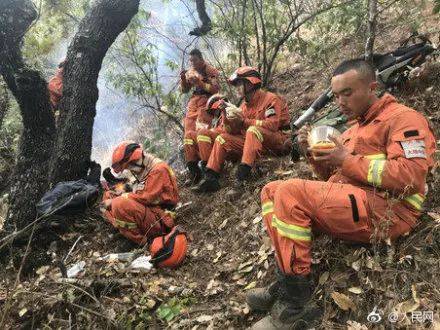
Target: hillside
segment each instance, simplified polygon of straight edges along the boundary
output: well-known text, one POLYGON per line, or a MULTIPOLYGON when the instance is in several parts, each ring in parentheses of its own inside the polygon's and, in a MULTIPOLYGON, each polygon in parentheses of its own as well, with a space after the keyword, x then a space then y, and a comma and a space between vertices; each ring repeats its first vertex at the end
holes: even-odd
MULTIPOLYGON (((153 270, 144 274, 131 273, 128 269, 129 262, 98 262, 97 258, 113 253, 136 251, 134 247, 113 230, 96 214, 90 213, 87 217, 69 220, 68 231, 61 234, 62 241, 49 245, 46 258, 52 259, 51 265, 32 270, 26 268, 28 274, 25 280, 16 282, 13 265, 3 271, 0 302, 9 311, 7 323, 10 327, 64 327, 68 326, 110 328, 136 326, 141 329, 147 326, 181 328, 245 328, 263 316, 249 312, 243 295, 247 289, 269 283, 274 277, 274 259, 269 240, 263 228, 260 212, 259 193, 262 186, 270 181, 295 177, 311 177, 310 168, 303 162, 292 164, 288 157, 267 159, 259 165, 259 175, 239 200, 231 201, 225 199, 228 182, 232 181, 233 165, 225 169, 229 174, 223 181, 224 188, 217 193, 205 196, 193 195, 189 189, 181 189, 182 206, 178 212, 178 220, 189 232, 192 240, 187 259, 182 267, 175 271, 153 270), (66 267, 85 260, 85 273, 80 279, 61 280, 60 262, 67 254, 66 267)), ((313 249, 313 271, 316 288, 313 298, 324 311, 323 319, 314 326, 319 329, 366 329, 372 326, 365 317, 376 307, 384 319, 379 327, 390 327, 385 317, 394 310, 400 317, 395 327, 421 326, 411 322, 411 311, 434 311, 434 322, 425 322, 424 326, 434 329, 439 328, 440 274, 440 171, 436 167, 430 180, 430 198, 427 212, 415 231, 392 246, 382 245, 373 246, 348 244, 320 234, 315 238, 313 249)), ((421 75, 396 94, 403 102, 425 113, 436 127, 440 126, 440 65, 430 63, 421 75)), ((301 85, 294 73, 286 73, 284 80, 285 86, 301 85)), ((47 235, 59 233, 61 228, 54 219, 47 230, 47 235)), ((301 76, 301 82, 312 78, 301 76)))

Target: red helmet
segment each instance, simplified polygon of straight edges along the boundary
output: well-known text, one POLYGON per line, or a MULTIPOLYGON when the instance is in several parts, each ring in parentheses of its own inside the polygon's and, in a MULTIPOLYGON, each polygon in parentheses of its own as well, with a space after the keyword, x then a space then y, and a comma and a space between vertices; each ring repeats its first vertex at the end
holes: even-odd
POLYGON ((169 234, 155 238, 151 244, 149 248, 152 259, 151 260, 153 264, 157 267, 164 268, 175 268, 181 264, 184 260, 187 252, 188 243, 185 231, 178 226, 175 226, 169 234))
POLYGON ((237 69, 236 69, 234 73, 228 78, 228 82, 233 85, 237 84, 240 80, 245 80, 249 81, 252 85, 258 85, 262 83, 261 75, 260 74, 256 68, 248 66, 244 66, 237 69))
POLYGON ((130 162, 134 162, 142 158, 143 151, 140 145, 136 143, 128 141, 125 141, 121 143, 114 149, 112 157, 112 167, 115 172, 118 173, 122 171, 127 168, 130 162))
POLYGON ((226 107, 226 104, 224 103, 228 102, 228 100, 224 95, 220 94, 214 94, 208 99, 207 104, 207 112, 212 114, 213 113, 217 110, 221 110, 226 107))

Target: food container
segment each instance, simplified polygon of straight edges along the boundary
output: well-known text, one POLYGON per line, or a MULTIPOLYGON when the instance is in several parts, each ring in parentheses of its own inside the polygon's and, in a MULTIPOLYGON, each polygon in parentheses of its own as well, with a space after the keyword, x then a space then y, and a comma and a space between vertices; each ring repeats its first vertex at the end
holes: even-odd
POLYGON ((328 150, 335 148, 335 143, 328 138, 331 136, 338 137, 342 134, 337 130, 330 126, 323 125, 319 126, 313 127, 309 134, 308 138, 309 146, 315 154, 315 151, 319 153, 319 151, 328 150))

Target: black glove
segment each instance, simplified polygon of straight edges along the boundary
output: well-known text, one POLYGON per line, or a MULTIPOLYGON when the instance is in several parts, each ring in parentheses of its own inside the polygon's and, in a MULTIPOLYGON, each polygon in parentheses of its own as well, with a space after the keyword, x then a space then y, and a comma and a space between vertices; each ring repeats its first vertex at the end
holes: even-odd
POLYGON ((89 173, 87 176, 86 180, 90 183, 94 185, 98 185, 100 184, 100 180, 101 168, 100 164, 95 162, 96 161, 92 161, 88 164, 89 166, 89 173))
POLYGON ((106 167, 108 168, 104 169, 103 174, 104 179, 110 184, 112 185, 123 182, 126 182, 126 179, 121 178, 117 178, 112 174, 111 169, 112 168, 106 167))

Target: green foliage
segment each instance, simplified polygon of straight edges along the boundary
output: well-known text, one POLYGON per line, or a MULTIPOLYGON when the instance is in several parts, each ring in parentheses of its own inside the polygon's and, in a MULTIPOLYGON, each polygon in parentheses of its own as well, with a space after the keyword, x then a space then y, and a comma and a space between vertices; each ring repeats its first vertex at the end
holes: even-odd
MULTIPOLYGON (((183 115, 182 97, 175 87, 164 85, 170 79, 161 78, 159 64, 160 53, 154 41, 144 37, 146 27, 151 16, 149 12, 141 9, 132 21, 119 41, 113 54, 119 60, 108 62, 109 69, 107 73, 107 77, 111 84, 126 95, 137 100, 146 112, 146 117, 139 120, 139 127, 135 127, 137 133, 134 138, 140 141, 144 140, 146 149, 165 160, 174 151, 175 143, 171 142, 174 138, 169 134, 176 131, 175 123, 172 118, 180 120, 183 115)), ((179 65, 170 59, 163 62, 165 67, 174 72, 178 70, 179 65)))
MULTIPOLYGON (((2 125, 0 128, 0 177, 4 178, 8 178, 13 169, 15 162, 15 155, 18 149, 19 139, 21 134, 22 128, 22 123, 20 114, 18 106, 16 102, 12 102, 3 121, 2 125)), ((6 183, 4 179, 0 184, 0 192, 5 186, 6 183)))
POLYGON ((190 298, 179 299, 176 297, 174 297, 167 302, 162 304, 157 310, 156 313, 159 319, 169 322, 177 316, 178 316, 183 309, 194 303, 194 300, 190 298))
POLYGON ((35 3, 39 16, 25 36, 24 41, 23 54, 28 63, 41 68, 43 56, 49 54, 59 42, 71 34, 75 26, 84 15, 88 8, 90 0, 36 0, 35 3))
POLYGON ((162 159, 166 159, 169 158, 170 154, 173 150, 173 144, 174 144, 171 140, 166 134, 165 130, 163 129, 162 125, 155 125, 146 137, 143 143, 143 146, 145 150, 157 156, 162 159))
POLYGON ((366 30, 365 24, 368 10, 366 0, 356 1, 346 6, 339 7, 318 16, 312 22, 308 22, 297 36, 289 41, 288 46, 290 51, 296 51, 307 61, 316 65, 324 67, 330 65, 332 61, 340 50, 341 45, 344 41, 357 38, 363 41, 366 30))
POLYGON ((434 4, 433 13, 438 14, 440 14, 440 0, 434 0, 434 4))

